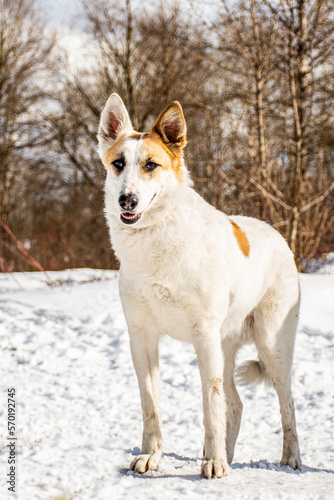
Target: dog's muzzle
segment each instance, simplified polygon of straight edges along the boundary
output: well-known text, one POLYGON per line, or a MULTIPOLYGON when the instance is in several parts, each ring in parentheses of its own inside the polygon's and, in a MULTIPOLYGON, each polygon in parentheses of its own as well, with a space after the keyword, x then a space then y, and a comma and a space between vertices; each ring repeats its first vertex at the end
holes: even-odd
MULTIPOLYGON (((120 220, 125 224, 130 225, 138 222, 142 215, 143 211, 139 213, 135 213, 134 210, 138 204, 139 201, 137 197, 134 193, 129 193, 128 195, 122 194, 119 198, 119 206, 125 210, 121 212, 120 216, 120 220)), ((152 198, 146 209, 150 206, 152 202, 156 195, 156 192, 152 198)))
POLYGON ((137 196, 133 193, 126 194, 121 194, 118 201, 119 205, 123 211, 120 216, 122 222, 126 224, 133 224, 139 220, 141 216, 141 213, 134 213, 134 211, 137 206, 139 201, 137 196))

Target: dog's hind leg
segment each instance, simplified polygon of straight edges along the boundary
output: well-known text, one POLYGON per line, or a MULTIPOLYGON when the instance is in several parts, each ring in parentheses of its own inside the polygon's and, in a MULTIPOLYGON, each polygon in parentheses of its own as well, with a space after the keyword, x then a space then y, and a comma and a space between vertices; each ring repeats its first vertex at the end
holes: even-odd
POLYGON ((228 463, 230 464, 233 460, 235 444, 236 442, 240 427, 243 406, 236 388, 234 380, 235 356, 240 344, 230 338, 222 339, 222 350, 224 367, 223 370, 223 383, 226 405, 226 450, 228 463))
POLYGON ((272 374, 273 383, 279 399, 283 430, 283 449, 282 458, 280 464, 283 466, 288 465, 294 469, 300 468, 301 461, 296 426, 295 414, 293 398, 292 399, 290 384, 290 377, 283 379, 276 372, 276 376, 272 374))
POLYGON ((157 468, 162 454, 162 443, 159 410, 159 373, 158 336, 150 336, 146 331, 129 328, 131 353, 138 380, 141 398, 143 418, 143 433, 141 454, 133 460, 130 466, 131 470, 142 473, 148 470, 157 468))
MULTIPOLYGON (((261 378, 267 382, 271 382, 277 393, 279 400, 283 431, 283 449, 281 465, 288 465, 295 469, 300 467, 301 463, 296 426, 294 404, 291 392, 291 369, 294 345, 294 341, 298 318, 299 298, 299 293, 289 294, 287 290, 284 295, 278 295, 272 292, 268 294, 254 312, 255 318, 253 337, 259 353, 260 363, 252 362, 248 367, 249 382, 253 376, 254 381, 259 381, 261 378), (253 375, 257 368, 257 378, 253 375)), ((241 374, 245 382, 247 378, 247 367, 241 374)))

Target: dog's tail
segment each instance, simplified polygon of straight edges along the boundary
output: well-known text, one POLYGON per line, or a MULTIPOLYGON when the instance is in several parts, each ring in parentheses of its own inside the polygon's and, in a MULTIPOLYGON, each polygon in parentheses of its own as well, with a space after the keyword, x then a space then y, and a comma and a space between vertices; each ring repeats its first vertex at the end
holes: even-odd
POLYGON ((261 360, 257 361, 247 361, 241 364, 236 370, 236 382, 240 385, 255 385, 264 382, 266 387, 272 387, 272 380, 265 366, 261 360))

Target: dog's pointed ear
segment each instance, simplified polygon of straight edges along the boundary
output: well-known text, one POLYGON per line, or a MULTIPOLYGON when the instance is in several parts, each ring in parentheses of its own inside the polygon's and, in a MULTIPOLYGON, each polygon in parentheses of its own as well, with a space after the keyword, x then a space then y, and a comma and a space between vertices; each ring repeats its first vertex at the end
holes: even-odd
POLYGON ((128 112, 122 100, 117 93, 110 94, 110 96, 102 112, 100 121, 98 134, 99 148, 99 153, 102 160, 107 150, 115 141, 121 133, 126 132, 130 133, 133 129, 128 112))
POLYGON ((187 130, 182 108, 179 102, 174 101, 161 113, 151 130, 151 134, 158 134, 162 140, 173 153, 181 153, 181 151, 186 144, 186 134, 187 130))

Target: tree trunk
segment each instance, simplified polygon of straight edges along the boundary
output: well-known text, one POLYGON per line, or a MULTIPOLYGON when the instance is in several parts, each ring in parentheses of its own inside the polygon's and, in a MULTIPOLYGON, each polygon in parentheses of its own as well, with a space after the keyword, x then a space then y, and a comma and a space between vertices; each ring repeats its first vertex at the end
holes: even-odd
POLYGON ((126 5, 127 23, 126 30, 127 28, 126 41, 126 47, 125 70, 126 82, 128 94, 129 106, 129 112, 132 123, 135 129, 138 129, 138 117, 136 111, 135 101, 134 94, 134 88, 132 74, 132 46, 133 24, 132 12, 131 8, 131 4, 130 0, 126 0, 126 5))
POLYGON ((307 19, 305 9, 305 0, 298 0, 298 27, 294 30, 294 34, 290 33, 289 40, 289 71, 291 98, 292 102, 294 126, 294 150, 293 155, 292 178, 291 203, 292 209, 288 229, 288 242, 292 251, 297 255, 298 230, 303 188, 303 174, 305 169, 304 160, 305 122, 307 79, 309 71, 307 56, 307 37, 308 33, 307 24, 307 19), (294 48, 294 39, 297 39, 297 49, 294 48))

